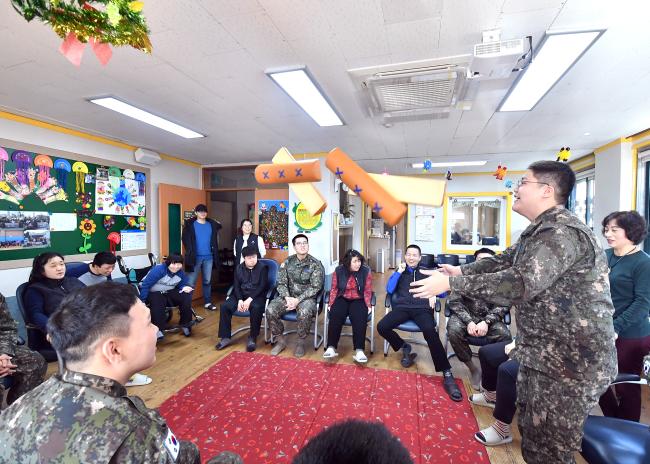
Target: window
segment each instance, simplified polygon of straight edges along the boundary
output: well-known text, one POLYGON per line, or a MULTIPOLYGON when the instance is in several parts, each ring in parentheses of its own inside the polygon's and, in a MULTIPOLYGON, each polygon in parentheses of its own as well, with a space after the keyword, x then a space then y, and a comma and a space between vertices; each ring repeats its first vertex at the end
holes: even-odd
POLYGON ((593 229, 593 213, 595 182, 595 177, 593 169, 582 173, 578 173, 575 186, 569 198, 568 204, 568 208, 582 220, 588 226, 593 229))
POLYGON ((451 253, 462 251, 466 252, 486 246, 492 247, 496 250, 502 250, 506 248, 506 225, 509 208, 509 195, 502 196, 496 194, 449 194, 445 203, 445 209, 446 221, 444 235, 445 239, 444 251, 451 253))
MULTIPOLYGON (((638 154, 637 179, 637 200, 636 198, 637 211, 647 219, 650 217, 650 149, 646 149, 638 154)), ((644 252, 650 253, 650 237, 647 237, 643 245, 644 252)))

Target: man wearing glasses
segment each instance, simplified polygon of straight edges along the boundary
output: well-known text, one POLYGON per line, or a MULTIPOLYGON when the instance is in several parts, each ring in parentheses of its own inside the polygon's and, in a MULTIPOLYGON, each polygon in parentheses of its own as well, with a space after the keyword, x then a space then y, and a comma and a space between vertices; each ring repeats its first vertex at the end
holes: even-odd
POLYGON ((320 261, 309 254, 309 245, 307 236, 303 234, 298 234, 291 239, 296 254, 289 256, 285 262, 280 266, 277 279, 277 297, 268 305, 267 315, 272 334, 276 341, 275 345, 271 352, 272 355, 278 355, 285 349, 287 345, 281 316, 289 311, 296 310, 298 326, 297 332, 298 336, 293 356, 302 357, 305 353, 305 341, 317 312, 316 300, 318 293, 322 290, 324 281, 324 268, 320 261))
POLYGON ((516 243, 499 255, 459 267, 442 265, 444 272, 428 271, 430 277, 412 284, 415 297, 427 297, 451 290, 452 294, 479 299, 500 306, 514 306, 517 324, 517 344, 509 356, 520 363, 517 385, 518 424, 522 437, 522 456, 527 463, 574 463, 574 453, 580 450, 584 423, 588 413, 617 374, 617 361, 614 343, 613 308, 610 293, 606 257, 592 230, 563 207, 575 184, 575 175, 567 164, 553 161, 540 161, 530 165, 525 176, 517 185, 513 210, 532 221, 516 243))

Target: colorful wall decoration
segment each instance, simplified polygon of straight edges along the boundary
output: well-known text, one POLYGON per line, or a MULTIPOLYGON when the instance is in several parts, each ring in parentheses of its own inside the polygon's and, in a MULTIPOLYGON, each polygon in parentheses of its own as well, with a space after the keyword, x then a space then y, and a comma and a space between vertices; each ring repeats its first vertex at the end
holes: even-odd
POLYGON ((261 200, 258 202, 259 220, 259 235, 263 238, 266 249, 277 249, 288 250, 288 202, 284 200, 261 200))

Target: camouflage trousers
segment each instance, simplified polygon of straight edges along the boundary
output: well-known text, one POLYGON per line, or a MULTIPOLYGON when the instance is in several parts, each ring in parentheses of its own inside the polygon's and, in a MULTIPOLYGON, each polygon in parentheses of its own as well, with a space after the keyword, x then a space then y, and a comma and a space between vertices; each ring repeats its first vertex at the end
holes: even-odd
POLYGON ((609 384, 609 380, 602 380, 597 382, 577 381, 559 377, 553 378, 541 372, 520 365, 517 381, 517 405, 519 409, 518 425, 522 438, 522 455, 527 464, 575 463, 574 453, 580 450, 585 420, 590 410, 596 405, 601 394, 605 391, 609 384))
MULTIPOLYGON (((467 326, 457 315, 453 314, 449 318, 446 329, 449 341, 458 359, 462 362, 469 362, 472 358, 472 352, 466 337, 468 336, 467 330, 467 326)), ((490 325, 486 336, 490 344, 505 341, 511 341, 511 335, 507 325, 502 322, 497 322, 490 325)))
POLYGON ((23 346, 17 346, 15 350, 15 355, 12 359, 13 364, 17 366, 16 371, 12 376, 12 385, 7 395, 7 405, 11 404, 24 394, 41 384, 44 380, 47 369, 47 363, 42 355, 23 346))
MULTIPOLYGON (((194 443, 187 441, 180 441, 179 453, 175 462, 179 464, 201 464, 201 459, 199 449, 194 443)), ((239 455, 226 451, 207 460, 205 464, 243 464, 243 461, 239 455)))
MULTIPOLYGON (((316 315, 316 303, 315 299, 308 299, 301 302, 297 305, 297 322, 298 326, 297 331, 298 337, 302 339, 306 338, 310 331, 314 316, 316 315)), ((281 316, 288 312, 286 302, 283 297, 277 297, 270 302, 267 308, 267 317, 273 336, 280 336, 284 331, 284 327, 281 316)))

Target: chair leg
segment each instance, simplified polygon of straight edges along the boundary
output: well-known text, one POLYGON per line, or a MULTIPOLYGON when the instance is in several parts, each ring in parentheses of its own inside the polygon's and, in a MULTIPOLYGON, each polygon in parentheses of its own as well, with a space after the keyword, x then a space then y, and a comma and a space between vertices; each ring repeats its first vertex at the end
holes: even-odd
POLYGON ((371 314, 370 335, 370 346, 371 350, 370 351, 372 355, 374 352, 374 342, 375 336, 374 332, 375 328, 374 319, 374 308, 373 306, 371 314))
POLYGON ((388 343, 385 339, 384 342, 384 348, 383 353, 384 351, 384 357, 387 357, 388 353, 389 345, 388 347, 388 343))
POLYGON ((326 349, 327 347, 328 325, 328 314, 327 309, 326 307, 324 311, 323 330, 323 348, 326 349))

